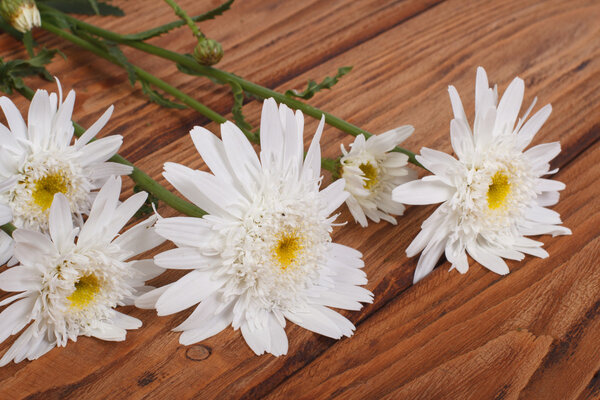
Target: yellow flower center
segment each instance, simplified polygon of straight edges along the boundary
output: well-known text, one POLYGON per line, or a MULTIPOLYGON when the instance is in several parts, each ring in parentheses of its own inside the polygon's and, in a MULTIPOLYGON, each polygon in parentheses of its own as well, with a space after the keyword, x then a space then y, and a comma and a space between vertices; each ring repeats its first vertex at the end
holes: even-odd
POLYGON ((285 232, 281 234, 277 243, 272 250, 273 256, 279 263, 282 269, 284 270, 290 266, 295 261, 303 247, 302 245, 300 236, 294 232, 291 233, 285 232))
POLYGON ((376 167, 371 164, 371 162, 366 162, 368 163, 363 163, 359 165, 359 169, 363 172, 365 179, 363 185, 366 189, 371 190, 378 182, 378 172, 376 167))
POLYGON ((71 303, 70 307, 77 309, 82 309, 89 305, 94 299, 96 295, 100 290, 100 281, 95 275, 91 274, 81 277, 75 284, 75 291, 67 298, 71 303))
POLYGON ((489 186, 487 195, 488 205, 489 209, 496 209, 504 205, 507 198, 510 192, 511 188, 510 182, 508 177, 504 171, 498 171, 492 178, 492 182, 489 186))
POLYGON ((34 188, 32 194, 33 201, 37 205, 44 211, 50 208, 55 194, 60 193, 66 194, 68 191, 68 187, 69 181, 63 174, 55 173, 43 177, 35 181, 34 182, 34 188))

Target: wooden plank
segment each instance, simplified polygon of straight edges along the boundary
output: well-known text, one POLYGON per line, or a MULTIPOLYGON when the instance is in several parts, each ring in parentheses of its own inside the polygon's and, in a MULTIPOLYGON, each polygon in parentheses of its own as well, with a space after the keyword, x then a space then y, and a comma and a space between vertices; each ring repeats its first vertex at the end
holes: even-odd
MULTIPOLYGON (((597 346, 600 335, 600 291, 597 259, 600 255, 599 215, 590 216, 586 204, 598 209, 600 188, 591 186, 600 178, 600 170, 593 168, 600 156, 600 145, 596 145, 562 171, 561 178, 571 183, 557 209, 574 232, 572 236, 545 240, 551 258, 543 260, 531 258, 511 265, 511 273, 505 277, 494 276, 474 267, 466 275, 450 274, 440 268, 361 324, 353 339, 333 345, 316 360, 279 386, 268 398, 381 398, 404 398, 399 394, 418 393, 427 382, 428 390, 415 398, 471 398, 480 385, 462 385, 461 381, 474 374, 488 377, 495 371, 495 379, 481 384, 490 393, 506 393, 506 398, 516 398, 519 393, 525 398, 564 399, 575 398, 588 384, 600 366, 600 351, 597 346), (545 355, 513 361, 528 364, 516 386, 513 373, 495 365, 495 356, 484 350, 495 341, 514 331, 527 331, 538 337, 552 337, 552 343, 545 355), (461 390, 454 396, 447 396, 447 381, 453 381, 452 390, 461 390)), ((538 355, 537 350, 529 346, 528 350, 538 355)), ((494 396, 475 396, 472 398, 490 398, 494 396)))
MULTIPOLYGON (((449 151, 448 126, 451 114, 445 87, 452 82, 460 89, 468 114, 472 115, 475 66, 482 64, 502 90, 517 73, 527 82, 526 103, 537 93, 542 104, 552 101, 555 111, 535 142, 562 140, 564 151, 555 166, 564 166, 598 138, 598 120, 590 117, 600 111, 598 25, 599 8, 596 2, 478 2, 452 0, 434 7, 428 2, 353 2, 340 7, 342 3, 314 2, 307 8, 296 3, 245 1, 206 28, 230 50, 222 66, 267 85, 278 85, 279 90, 302 86, 306 80, 330 74, 342 65, 355 65, 355 70, 332 91, 320 94, 310 102, 376 133, 404 123, 413 123, 418 131, 406 144, 414 149, 424 145, 449 151), (367 13, 368 24, 361 23, 367 13)), ((290 325, 290 355, 281 358, 255 357, 237 333, 228 330, 196 347, 179 346, 177 334, 168 331, 188 315, 158 318, 150 311, 126 310, 144 321, 144 328, 129 335, 126 343, 111 344, 84 338, 33 363, 23 363, 0 370, 0 392, 54 398, 72 396, 167 397, 176 387, 182 396, 201 394, 206 397, 261 397, 335 343, 290 325)), ((125 75, 117 69, 43 34, 41 43, 61 46, 71 59, 52 65, 52 72, 77 88, 79 97, 76 117, 88 125, 109 103, 117 104, 109 133, 122 133, 126 137, 123 153, 158 178, 164 161, 175 161, 197 168, 205 168, 186 135, 191 125, 206 123, 193 112, 159 109, 124 84, 125 75)), ((380 223, 363 230, 354 225, 337 230, 334 240, 363 250, 370 282, 368 287, 376 294, 376 303, 359 313, 345 313, 356 323, 370 320, 369 316, 395 298, 407 296, 416 259, 407 260, 403 251, 432 207, 411 208, 396 227, 380 223)), ((226 90, 213 90, 203 79, 182 76, 166 63, 153 61, 130 50, 127 55, 141 61, 143 66, 224 113, 230 105, 226 90)), ((140 6, 122 2, 132 14, 125 20, 101 20, 102 25, 125 31, 135 30, 172 19, 146 2, 140 6)), ((338 156, 340 142, 349 143, 347 136, 328 127, 322 142, 326 155, 338 156)), ((189 34, 184 29, 155 42, 175 50, 189 51, 189 34)), ((472 272, 483 282, 460 293, 463 300, 478 293, 498 277, 474 267, 472 272)), ((257 123, 259 104, 252 101, 246 108, 251 122, 257 123)), ((157 286, 172 281, 180 274, 169 272, 156 280, 157 286)), ((349 365, 356 362, 351 353, 341 352, 349 365)), ((313 131, 317 122, 309 120, 306 132, 313 131)), ((551 265, 566 261, 553 254, 551 265)), ((183 1, 191 11, 202 7, 183 1)), ((340 219, 352 220, 346 211, 340 219)), ((207 128, 218 132, 213 123, 207 128)), ((165 216, 173 214, 162 207, 165 216)), ((381 333, 369 331, 375 338, 381 333)))

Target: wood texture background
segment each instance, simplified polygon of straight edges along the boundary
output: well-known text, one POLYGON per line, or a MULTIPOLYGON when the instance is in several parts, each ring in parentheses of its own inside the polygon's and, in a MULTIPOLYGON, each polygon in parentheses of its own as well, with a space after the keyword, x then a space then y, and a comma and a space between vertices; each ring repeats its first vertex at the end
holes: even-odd
MULTIPOLYGON (((528 1, 415 0, 323 1, 239 0, 223 17, 201 24, 206 34, 222 42, 226 55, 219 67, 280 91, 302 87, 308 78, 319 79, 348 64, 355 67, 332 91, 321 92, 310 103, 375 133, 404 124, 414 124, 416 132, 404 145, 416 152, 422 145, 450 152, 449 125, 451 110, 446 88, 453 83, 461 94, 469 118, 473 116, 475 69, 481 64, 502 92, 516 74, 526 81, 526 105, 537 95, 540 105, 552 103, 554 112, 533 143, 561 140, 563 151, 552 164, 561 169, 556 178, 568 184, 556 207, 573 236, 541 239, 551 256, 544 260, 528 257, 522 262, 508 262, 512 273, 502 278, 471 262, 469 274, 448 273, 447 261, 417 285, 410 285, 417 260, 406 258, 404 251, 434 207, 409 207, 397 226, 381 222, 362 229, 353 223, 335 230, 333 240, 362 250, 374 302, 359 312, 343 312, 358 326, 355 336, 335 342, 288 323, 289 353, 285 357, 255 356, 238 333, 230 328, 196 346, 179 345, 178 334, 169 331, 188 316, 189 311, 168 317, 130 307, 124 310, 144 321, 142 329, 129 332, 125 342, 114 344, 84 337, 33 362, 15 363, 0 369, 0 399, 141 399, 193 398, 206 399, 307 399, 328 398, 351 399, 584 399, 600 397, 600 184, 600 1, 528 1)), ((74 119, 87 127, 112 103, 117 108, 103 135, 119 133, 126 138, 121 153, 160 181, 163 162, 173 161, 205 169, 187 134, 193 125, 202 125, 217 133, 219 128, 191 110, 168 110, 148 102, 138 87, 131 89, 122 70, 42 31, 34 35, 43 46, 60 48, 69 58, 56 60, 48 69, 62 80, 64 89, 75 88, 77 96, 74 119)), ((231 107, 230 93, 205 79, 179 74, 171 63, 125 49, 130 59, 225 115, 231 107)), ((161 1, 116 1, 128 12, 125 18, 88 18, 96 24, 128 34, 175 19, 161 1)), ((185 28, 151 41, 179 52, 191 52, 194 42, 185 28)), ((322 140, 325 156, 338 156, 340 143, 350 143, 350 136, 327 126, 322 140)), ((7 59, 25 56, 21 44, 0 34, 0 56, 7 59)), ((193 15, 217 6, 217 0, 187 0, 180 3, 193 15)), ((244 107, 249 120, 256 125, 261 104, 254 100, 244 107)), ((182 273, 169 271, 151 283, 161 285, 175 280, 182 273)), ((53 89, 53 84, 32 78, 31 86, 53 89)), ((27 101, 12 95, 21 110, 26 110, 27 101)), ((314 132, 316 121, 308 118, 306 132, 314 132)), ((353 220, 344 207, 341 219, 353 220)), ((1 352, 11 344, 11 339, 0 346, 1 352)), ((176 215, 162 206, 161 214, 176 215)))

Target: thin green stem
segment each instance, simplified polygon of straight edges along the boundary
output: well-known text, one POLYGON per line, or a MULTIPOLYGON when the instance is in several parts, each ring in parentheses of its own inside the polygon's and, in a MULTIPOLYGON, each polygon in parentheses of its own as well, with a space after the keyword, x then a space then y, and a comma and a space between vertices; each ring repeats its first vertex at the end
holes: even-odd
MULTIPOLYGON (((174 209, 186 215, 196 217, 201 217, 207 213, 193 204, 186 201, 180 198, 165 188, 140 169, 126 159, 116 153, 110 160, 111 161, 126 165, 133 167, 133 171, 129 176, 140 188, 152 194, 157 198, 167 204, 174 209)), ((16 89, 19 93, 31 101, 35 93, 31 88, 26 86, 16 89)), ((75 135, 79 137, 85 132, 84 128, 75 122, 73 122, 75 135)))
POLYGON ((204 38, 204 36, 192 19, 187 13, 187 12, 180 7, 174 0, 164 0, 168 5, 172 7, 176 15, 180 17, 189 27, 193 33, 195 37, 199 39, 204 38))
MULTIPOLYGON (((90 33, 114 42, 120 43, 177 63, 201 75, 215 79, 224 83, 232 81, 240 85, 244 91, 262 98, 274 98, 277 102, 285 104, 317 119, 323 116, 328 124, 354 136, 362 134, 367 138, 373 135, 369 132, 333 115, 295 99, 288 97, 283 94, 246 80, 234 74, 219 69, 198 64, 193 58, 156 46, 143 42, 126 40, 123 36, 114 32, 86 23, 68 15, 63 16, 80 28, 90 33)), ((393 150, 408 155, 410 162, 419 167, 424 168, 416 159, 414 153, 401 147, 397 147, 393 150)))

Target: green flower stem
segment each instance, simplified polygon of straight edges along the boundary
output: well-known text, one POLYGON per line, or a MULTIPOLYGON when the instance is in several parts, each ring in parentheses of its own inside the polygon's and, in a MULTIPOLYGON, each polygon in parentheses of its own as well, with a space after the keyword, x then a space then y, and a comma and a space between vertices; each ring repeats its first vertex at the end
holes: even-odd
MULTIPOLYGON (((196 217, 201 217, 207 213, 193 204, 186 201, 180 198, 165 188, 140 169, 126 159, 116 153, 110 160, 111 161, 119 163, 133 167, 133 171, 129 176, 135 183, 144 190, 152 194, 157 198, 167 204, 174 209, 186 215, 196 217)), ((17 89, 18 92, 31 101, 35 93, 31 88, 25 86, 17 89)), ((73 122, 75 134, 78 138, 85 132, 84 128, 75 122, 73 122)), ((16 228, 12 225, 11 232, 16 228)), ((4 226, 1 228, 8 233, 4 226)))
MULTIPOLYGON (((225 83, 232 81, 240 85, 244 91, 262 98, 273 97, 277 102, 285 104, 294 109, 300 110, 304 113, 319 120, 323 114, 328 124, 354 136, 362 134, 367 138, 373 134, 333 115, 295 99, 288 97, 283 94, 246 80, 234 74, 219 69, 198 64, 193 58, 156 46, 143 42, 127 40, 121 35, 87 23, 65 14, 60 14, 79 28, 90 33, 114 42, 120 43, 157 56, 170 60, 198 73, 225 83)), ((401 147, 397 147, 393 150, 408 155, 410 162, 419 167, 424 168, 416 159, 414 153, 401 147)))
POLYGON ((193 33, 195 37, 199 39, 204 37, 204 36, 197 26, 187 13, 173 0, 164 0, 168 5, 172 7, 176 15, 180 17, 189 27, 193 33))

